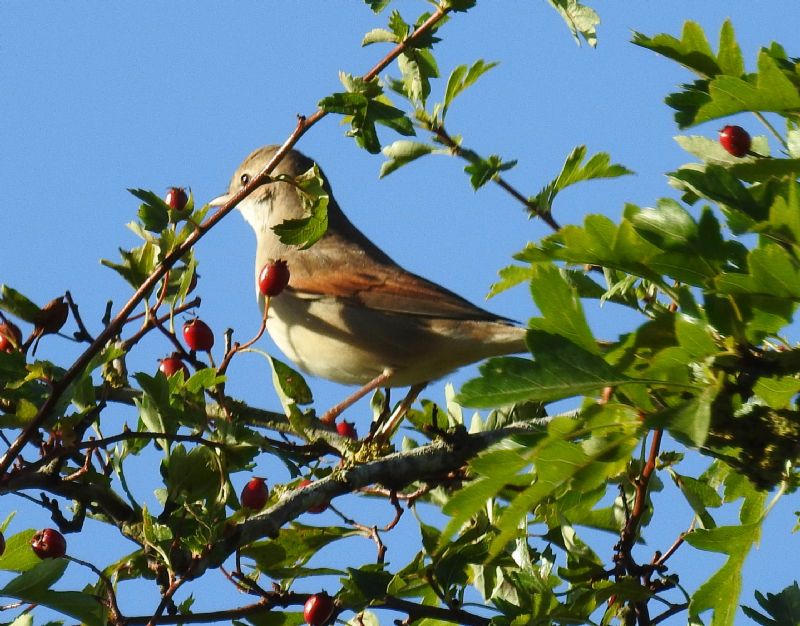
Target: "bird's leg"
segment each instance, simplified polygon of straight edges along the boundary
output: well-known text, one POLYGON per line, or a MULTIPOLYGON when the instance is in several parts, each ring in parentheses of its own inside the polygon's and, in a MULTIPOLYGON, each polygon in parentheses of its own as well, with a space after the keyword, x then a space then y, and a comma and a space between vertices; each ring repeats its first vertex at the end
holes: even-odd
POLYGON ((413 384, 404 398, 389 417, 384 424, 377 428, 375 438, 381 443, 389 440, 407 413, 418 396, 427 385, 427 382, 413 384))
POLYGON ((386 382, 393 374, 395 371, 387 367, 383 372, 357 390, 338 404, 329 409, 320 419, 324 424, 332 424, 341 413, 363 397, 386 382))

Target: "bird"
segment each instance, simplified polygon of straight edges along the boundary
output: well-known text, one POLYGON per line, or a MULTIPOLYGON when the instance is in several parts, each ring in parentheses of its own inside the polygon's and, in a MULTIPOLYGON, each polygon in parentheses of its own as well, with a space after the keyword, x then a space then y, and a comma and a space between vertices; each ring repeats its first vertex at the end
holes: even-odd
MULTIPOLYGON (((255 277, 259 303, 263 312, 265 299, 258 289, 258 276, 265 264, 281 259, 287 263, 290 277, 287 288, 277 297, 270 298, 266 328, 274 343, 300 370, 323 379, 367 389, 381 387, 410 387, 417 390, 468 364, 494 356, 525 352, 525 329, 509 319, 494 314, 475 305, 446 288, 404 269, 367 237, 346 216, 335 199, 328 179, 319 169, 328 198, 328 229, 319 240, 306 249, 283 243, 272 229, 285 221, 304 217, 305 209, 297 190, 291 183, 273 180, 281 175, 294 178, 313 168, 315 161, 295 150, 289 151, 271 174, 272 181, 259 186, 237 206, 256 234, 255 277)), ((269 144, 250 153, 232 175, 227 192, 211 201, 211 205, 221 206, 258 174, 275 155, 280 146, 269 144)))

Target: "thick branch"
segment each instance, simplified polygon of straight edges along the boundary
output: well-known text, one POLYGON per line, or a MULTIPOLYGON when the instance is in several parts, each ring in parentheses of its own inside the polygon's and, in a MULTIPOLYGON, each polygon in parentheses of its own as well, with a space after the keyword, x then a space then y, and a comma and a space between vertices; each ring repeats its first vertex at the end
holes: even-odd
POLYGON ((287 493, 285 497, 264 512, 241 523, 225 540, 218 543, 197 563, 193 574, 198 577, 208 568, 218 567, 238 549, 264 537, 276 537, 283 526, 298 517, 310 508, 330 501, 337 496, 353 492, 373 484, 379 484, 391 489, 400 490, 416 482, 438 479, 457 469, 493 444, 511 436, 529 433, 537 426, 532 423, 515 423, 501 429, 473 434, 463 433, 451 442, 437 441, 426 446, 403 452, 394 453, 374 461, 336 471, 331 475, 304 488, 287 493))

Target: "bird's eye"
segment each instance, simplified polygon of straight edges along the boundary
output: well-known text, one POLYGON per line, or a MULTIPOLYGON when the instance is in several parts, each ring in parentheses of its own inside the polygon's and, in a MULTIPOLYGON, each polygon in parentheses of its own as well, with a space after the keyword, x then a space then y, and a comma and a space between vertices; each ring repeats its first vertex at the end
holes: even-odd
POLYGON ((250 181, 250 175, 246 173, 241 175, 240 180, 243 186, 246 186, 250 181))

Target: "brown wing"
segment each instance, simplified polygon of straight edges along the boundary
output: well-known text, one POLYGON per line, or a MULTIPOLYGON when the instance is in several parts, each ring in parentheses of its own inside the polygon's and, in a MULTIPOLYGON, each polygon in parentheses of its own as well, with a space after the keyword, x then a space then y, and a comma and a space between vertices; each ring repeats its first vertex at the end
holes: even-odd
POLYGON ((289 287, 297 292, 311 295, 340 297, 369 307, 388 312, 454 319, 511 322, 479 307, 439 285, 403 269, 356 228, 343 214, 333 199, 329 211, 330 226, 325 236, 313 246, 314 263, 300 251, 294 252, 289 260, 291 277, 289 287))
POLYGON ((373 308, 389 312, 458 319, 498 321, 503 319, 473 304, 450 291, 430 281, 397 267, 388 267, 382 265, 380 275, 363 268, 356 272, 343 272, 330 269, 315 272, 313 276, 305 275, 293 276, 289 287, 298 292, 309 294, 340 297, 373 308))

